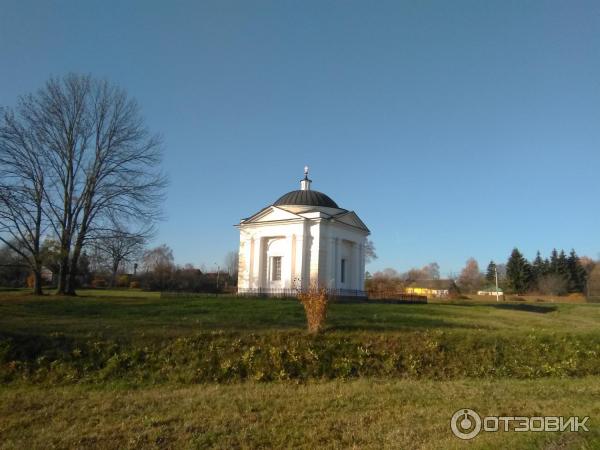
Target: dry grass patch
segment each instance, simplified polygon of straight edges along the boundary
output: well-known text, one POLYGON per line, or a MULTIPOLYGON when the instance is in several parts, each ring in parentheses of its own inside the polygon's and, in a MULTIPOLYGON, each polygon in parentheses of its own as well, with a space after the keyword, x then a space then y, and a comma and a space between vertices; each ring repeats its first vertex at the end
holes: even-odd
POLYGON ((600 377, 575 380, 548 379, 537 381, 501 381, 461 380, 448 382, 361 380, 349 382, 327 382, 298 385, 289 383, 217 385, 186 387, 166 386, 136 390, 116 389, 93 389, 74 386, 49 389, 11 388, 0 392, 0 444, 4 449, 89 448, 121 449, 126 448, 299 448, 359 448, 363 449, 400 448, 447 449, 464 448, 464 443, 451 435, 449 425, 450 416, 459 408, 470 407, 483 414, 528 415, 590 415, 590 433, 484 433, 470 443, 472 448, 559 448, 563 449, 598 448, 600 444, 600 404, 596 401, 600 394, 600 377))

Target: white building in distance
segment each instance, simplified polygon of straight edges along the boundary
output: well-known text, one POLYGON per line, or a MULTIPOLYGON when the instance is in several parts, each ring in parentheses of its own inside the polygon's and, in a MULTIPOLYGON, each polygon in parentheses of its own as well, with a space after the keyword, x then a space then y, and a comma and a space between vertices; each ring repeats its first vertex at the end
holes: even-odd
POLYGON ((238 294, 293 294, 296 290, 316 286, 337 292, 338 295, 364 296, 365 256, 365 243, 370 232, 355 212, 341 208, 326 194, 312 190, 307 167, 300 183, 300 190, 292 191, 282 196, 272 204, 243 220, 237 226, 240 231, 238 294))

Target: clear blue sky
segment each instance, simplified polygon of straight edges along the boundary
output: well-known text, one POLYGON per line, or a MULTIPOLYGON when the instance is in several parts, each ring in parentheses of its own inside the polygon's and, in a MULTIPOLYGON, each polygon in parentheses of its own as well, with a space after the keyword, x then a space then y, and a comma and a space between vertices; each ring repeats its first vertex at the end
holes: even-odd
POLYGON ((141 104, 149 127, 165 136, 165 168, 171 180, 157 242, 172 246, 177 262, 212 267, 239 244, 234 224, 298 186, 304 164, 310 165, 313 188, 327 193, 343 207, 355 210, 370 228, 380 258, 368 270, 394 267, 400 270, 438 260, 443 273, 460 270, 468 256, 477 258, 484 267, 491 258, 504 262, 514 245, 531 258, 538 248, 548 254, 552 247, 575 248, 580 254, 597 257, 600 249, 600 3, 596 1, 321 1, 48 1, 0 0, 0 105, 13 105, 18 95, 38 89, 48 77, 74 71, 105 77, 127 89, 141 104))

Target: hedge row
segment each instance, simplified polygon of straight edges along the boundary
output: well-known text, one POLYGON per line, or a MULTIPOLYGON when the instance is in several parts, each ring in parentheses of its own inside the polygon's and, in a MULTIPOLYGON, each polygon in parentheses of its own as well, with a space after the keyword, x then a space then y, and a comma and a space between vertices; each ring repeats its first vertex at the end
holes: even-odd
POLYGON ((49 337, 31 336, 0 336, 0 380, 5 383, 28 382, 57 384, 121 382, 138 384, 171 382, 180 383, 292 380, 327 379, 365 377, 450 379, 464 377, 500 377, 533 378, 552 376, 575 377, 600 374, 600 337, 562 334, 496 335, 490 336, 483 332, 462 334, 439 332, 419 332, 390 335, 357 335, 334 332, 313 337, 299 332, 262 334, 206 333, 144 345, 91 338, 75 340, 56 334, 49 337))

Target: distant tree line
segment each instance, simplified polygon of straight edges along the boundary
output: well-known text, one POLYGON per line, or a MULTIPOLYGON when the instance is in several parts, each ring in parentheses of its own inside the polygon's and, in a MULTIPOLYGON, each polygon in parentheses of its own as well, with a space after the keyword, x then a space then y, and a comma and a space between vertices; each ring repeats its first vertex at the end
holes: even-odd
MULTIPOLYGON (((497 264, 491 260, 484 273, 481 271, 478 262, 473 258, 469 258, 464 267, 458 275, 448 275, 448 281, 455 281, 461 294, 474 294, 483 289, 494 289, 497 277, 499 286, 504 292, 516 294, 537 293, 547 295, 563 295, 571 293, 588 293, 592 291, 600 298, 600 265, 587 257, 579 257, 573 249, 568 255, 564 250, 553 249, 549 257, 543 258, 539 250, 533 261, 529 262, 516 247, 505 264, 497 264)), ((412 284, 418 285, 420 281, 440 280, 439 265, 434 262, 420 268, 414 268, 402 273, 390 268, 371 274, 367 273, 365 289, 372 295, 377 296, 402 292, 412 284)))
MULTIPOLYGON (((78 259, 77 276, 74 280, 74 287, 79 288, 136 288, 155 291, 208 292, 214 293, 234 290, 237 285, 238 253, 232 251, 226 255, 223 265, 219 265, 212 271, 196 268, 192 264, 176 265, 172 249, 163 244, 153 248, 145 248, 142 241, 136 238, 115 237, 114 239, 103 239, 88 246, 78 259)), ((30 268, 23 260, 21 256, 8 246, 0 246, 0 287, 34 287, 30 268)), ((56 288, 58 281, 57 277, 60 267, 60 247, 57 241, 47 240, 42 245, 41 260, 43 268, 44 285, 49 288, 56 288)))
POLYGON ((412 283, 425 280, 438 280, 440 277, 440 269, 438 263, 432 262, 420 268, 413 268, 403 273, 401 273, 392 268, 387 268, 382 271, 379 271, 372 274, 367 271, 365 282, 365 289, 371 297, 382 297, 391 296, 402 292, 412 283))
POLYGON ((237 252, 231 252, 225 257, 225 267, 218 266, 216 272, 203 271, 190 264, 179 266, 175 264, 172 250, 167 245, 162 245, 145 251, 142 256, 142 263, 141 272, 137 278, 139 284, 142 289, 157 291, 192 292, 208 292, 215 293, 230 290, 237 285, 237 257, 237 252))
POLYGON ((492 260, 488 265, 484 274, 480 272, 477 261, 473 258, 469 259, 457 279, 457 284, 463 293, 471 294, 483 289, 494 288, 497 276, 499 286, 506 292, 517 294, 536 293, 548 295, 563 295, 571 293, 586 293, 588 278, 595 264, 593 260, 587 257, 581 257, 573 250, 567 255, 564 250, 553 249, 549 257, 543 258, 539 250, 532 262, 528 261, 519 250, 515 247, 505 264, 497 264, 492 260))

